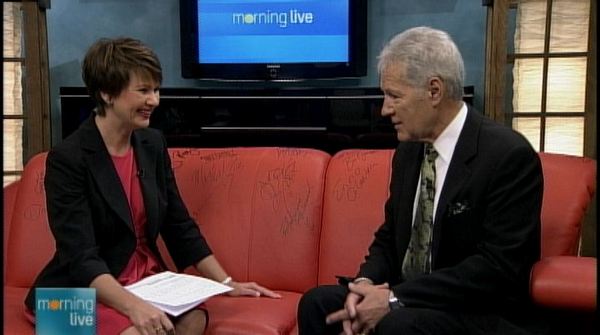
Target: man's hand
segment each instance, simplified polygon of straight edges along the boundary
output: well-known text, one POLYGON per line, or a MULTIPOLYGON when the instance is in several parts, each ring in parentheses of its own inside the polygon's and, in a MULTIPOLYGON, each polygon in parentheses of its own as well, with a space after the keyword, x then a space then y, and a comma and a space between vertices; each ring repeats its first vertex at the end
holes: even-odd
MULTIPOLYGON (((344 308, 328 315, 326 319, 326 323, 330 324, 342 321, 343 330, 345 335, 353 335, 351 327, 352 321, 356 316, 356 306, 360 301, 363 297, 355 293, 350 292, 347 296, 344 308)), ((369 284, 361 284, 364 285, 371 285, 369 284)))
POLYGON ((345 335, 361 334, 373 329, 377 323, 389 310, 388 303, 389 291, 389 287, 387 283, 379 285, 372 285, 366 282, 362 282, 358 284, 349 283, 350 292, 347 296, 344 309, 335 312, 328 315, 325 323, 330 324, 341 321, 345 335), (377 303, 383 297, 383 314, 381 310, 382 307, 377 303), (376 313, 373 313, 372 306, 380 306, 374 310, 380 310, 376 313))
POLYGON ((378 322, 390 311, 388 302, 389 296, 389 286, 386 284, 374 286, 370 285, 358 285, 350 284, 349 288, 352 293, 362 296, 364 298, 356 306, 356 316, 353 320, 351 326, 352 333, 367 333, 371 330, 374 329, 378 322))

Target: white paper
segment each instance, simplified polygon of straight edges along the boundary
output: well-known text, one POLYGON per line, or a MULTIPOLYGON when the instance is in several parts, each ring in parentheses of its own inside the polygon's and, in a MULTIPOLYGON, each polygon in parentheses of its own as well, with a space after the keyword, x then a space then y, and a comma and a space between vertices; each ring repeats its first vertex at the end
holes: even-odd
POLYGON ((233 288, 215 281, 197 276, 166 271, 145 278, 136 283, 124 287, 129 291, 152 304, 158 308, 174 316, 177 316, 205 301, 210 297, 230 291, 233 288))

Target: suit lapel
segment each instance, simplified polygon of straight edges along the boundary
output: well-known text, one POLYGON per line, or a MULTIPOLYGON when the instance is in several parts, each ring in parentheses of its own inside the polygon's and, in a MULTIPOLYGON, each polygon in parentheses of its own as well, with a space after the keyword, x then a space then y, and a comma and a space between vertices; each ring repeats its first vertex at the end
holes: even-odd
POLYGON ((398 206, 395 225, 399 231, 396 233, 398 245, 399 259, 403 259, 407 247, 410 240, 413 219, 414 203, 420 170, 421 162, 423 158, 423 144, 418 142, 406 142, 398 152, 399 156, 398 160, 399 164, 397 167, 400 171, 400 180, 399 184, 394 186, 401 190, 405 189, 409 192, 400 192, 400 197, 397 202, 398 206))
POLYGON ((134 230, 127 199, 120 181, 112 161, 94 121, 93 113, 82 127, 82 147, 85 153, 83 157, 99 190, 100 193, 110 208, 114 210, 122 221, 130 228, 133 233, 134 230))
POLYGON ((140 131, 134 131, 133 136, 132 143, 134 150, 139 173, 138 174, 139 179, 143 196, 147 222, 146 232, 148 237, 152 239, 158 234, 159 226, 159 217, 158 194, 155 171, 156 171, 156 150, 143 135, 140 131))
POLYGON ((433 255, 432 259, 436 260, 435 253, 438 249, 440 239, 439 236, 444 217, 446 216, 449 205, 454 199, 457 193, 461 190, 471 174, 471 170, 467 164, 477 153, 478 139, 482 118, 477 112, 469 108, 466 120, 456 145, 453 156, 451 160, 437 206, 434 227, 434 236, 432 248, 433 255))

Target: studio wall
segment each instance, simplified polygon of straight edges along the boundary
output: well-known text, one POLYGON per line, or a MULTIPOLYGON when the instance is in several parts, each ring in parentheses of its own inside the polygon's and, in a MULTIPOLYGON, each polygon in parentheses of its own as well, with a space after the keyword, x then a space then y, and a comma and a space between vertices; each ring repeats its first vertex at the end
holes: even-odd
POLYGON ((142 40, 153 48, 161 60, 163 68, 163 87, 200 87, 204 88, 259 87, 378 87, 378 77, 376 69, 377 55, 385 42, 397 33, 414 26, 425 25, 444 30, 451 34, 462 53, 465 61, 466 75, 465 85, 474 87, 474 106, 481 110, 483 105, 485 60, 486 7, 476 0, 368 0, 368 61, 367 76, 357 79, 331 80, 314 80, 292 83, 241 83, 206 81, 181 78, 179 31, 179 0, 62 0, 51 2, 51 7, 47 12, 52 130, 52 142, 57 143, 61 139, 59 88, 65 86, 83 86, 80 71, 81 62, 87 47, 100 37, 130 36, 142 40))

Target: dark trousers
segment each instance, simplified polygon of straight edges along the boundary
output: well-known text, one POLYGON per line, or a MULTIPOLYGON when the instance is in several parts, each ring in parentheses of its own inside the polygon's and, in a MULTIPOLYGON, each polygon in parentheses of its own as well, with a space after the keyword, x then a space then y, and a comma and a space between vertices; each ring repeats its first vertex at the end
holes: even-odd
MULTIPOLYGON (((406 307, 391 311, 382 318, 372 333, 376 335, 395 335, 399 334, 406 335, 418 334, 445 335, 465 335, 469 334, 476 335, 504 334, 511 335, 542 334, 546 331, 534 332, 526 331, 498 315, 490 314, 458 313, 422 308, 414 308, 406 307)), ((325 319, 327 315, 343 308, 348 289, 342 286, 322 286, 314 288, 304 294, 299 304, 298 311, 298 319, 299 335, 316 335, 333 334, 338 335, 342 330, 341 322, 330 326, 325 324, 325 319)))

